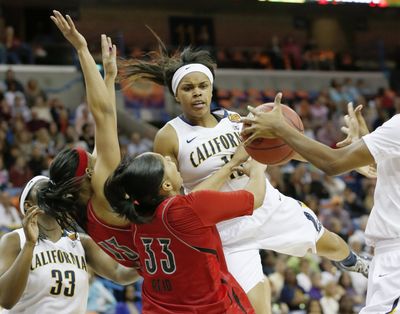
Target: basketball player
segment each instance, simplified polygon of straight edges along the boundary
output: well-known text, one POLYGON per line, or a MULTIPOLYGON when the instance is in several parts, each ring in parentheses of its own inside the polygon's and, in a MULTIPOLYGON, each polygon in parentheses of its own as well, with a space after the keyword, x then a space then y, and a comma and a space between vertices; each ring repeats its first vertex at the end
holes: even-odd
POLYGON ((138 279, 137 271, 133 268, 128 268, 118 264, 98 247, 91 238, 85 235, 80 235, 63 230, 51 216, 47 215, 37 207, 37 190, 49 180, 44 176, 37 176, 30 180, 23 190, 20 199, 20 211, 24 216, 22 228, 4 235, 0 241, 0 306, 6 308, 0 313, 30 313, 34 314, 57 313, 85 313, 89 286, 88 266, 92 267, 96 273, 115 282, 122 284, 130 284, 138 279))
MULTIPOLYGON (((144 79, 166 85, 182 108, 183 114, 169 122, 158 132, 154 144, 155 151, 165 156, 171 156, 181 172, 185 189, 188 193, 198 184, 229 161, 240 141, 240 132, 242 125, 238 114, 224 110, 217 112, 211 112, 210 108, 214 78, 214 69, 215 65, 208 52, 203 50, 195 51, 187 48, 180 55, 168 56, 163 48, 151 61, 137 60, 127 60, 119 64, 126 82, 144 79)), ((302 256, 310 251, 338 262, 350 270, 361 272, 366 276, 368 271, 368 265, 351 251, 346 243, 337 235, 324 229, 314 213, 304 204, 282 194, 267 181, 266 196, 264 203, 253 215, 237 218, 218 225, 229 270, 247 293, 257 313, 270 312, 269 305, 264 303, 266 293, 263 287, 263 275, 258 249, 267 249, 295 256, 302 256)), ((227 182, 221 190, 230 191, 243 188, 249 178, 236 172, 227 182)))
POLYGON ((168 157, 153 153, 145 153, 136 157, 131 157, 121 163, 106 183, 104 191, 109 202, 118 214, 132 222, 132 232, 135 246, 140 257, 141 273, 144 279, 142 290, 143 302, 143 313, 216 313, 254 313, 247 296, 227 269, 219 236, 215 224, 224 220, 245 215, 251 215, 254 209, 262 204, 265 194, 265 166, 253 160, 248 162, 242 169, 250 178, 243 190, 231 192, 218 192, 224 181, 232 172, 232 167, 223 166, 223 172, 217 171, 219 175, 205 181, 196 188, 194 192, 187 195, 181 195, 182 179, 173 161, 168 157))
MULTIPOLYGON (((367 224, 366 232, 367 244, 375 247, 375 254, 372 260, 368 282, 366 305, 359 313, 393 313, 397 311, 400 298, 400 283, 398 279, 400 260, 400 188, 399 184, 400 144, 400 117, 398 113, 370 134, 364 135, 361 139, 342 148, 334 149, 313 140, 296 131, 289 127, 283 118, 281 108, 281 96, 280 92, 275 99, 275 108, 269 113, 259 113, 251 109, 255 117, 244 119, 244 122, 253 124, 242 132, 246 134, 252 133, 248 141, 258 137, 280 137, 303 157, 328 174, 333 176, 356 168, 377 163, 377 182, 374 197, 374 205, 367 224)), ((363 119, 349 111, 353 122, 362 126, 363 119)))
POLYGON ((73 45, 78 55, 85 81, 88 104, 95 121, 95 151, 91 154, 80 148, 67 148, 56 156, 50 167, 50 179, 38 192, 38 199, 40 207, 55 218, 63 228, 74 228, 77 222, 106 253, 118 262, 126 266, 133 267, 138 257, 134 249, 129 221, 123 219, 113 212, 103 193, 104 182, 120 162, 120 152, 116 122, 116 112, 114 82, 117 73, 116 58, 116 47, 112 44, 111 39, 102 34, 101 38, 103 62, 105 73, 104 82, 88 49, 86 40, 76 29, 74 23, 68 15, 64 17, 60 12, 54 10, 51 18, 67 40, 73 45))
MULTIPOLYGON (((111 100, 104 83, 87 48, 87 44, 83 37, 76 29, 72 21, 68 16, 64 18, 59 12, 54 11, 53 20, 65 36, 73 45, 78 52, 86 83, 89 107, 93 114, 96 124, 95 139, 97 155, 91 155, 81 149, 67 149, 56 156, 50 167, 50 180, 39 192, 41 206, 48 213, 55 217, 60 224, 68 226, 78 222, 105 251, 118 262, 128 266, 134 263, 139 256, 136 250, 132 235, 131 222, 113 211, 104 195, 103 188, 107 176, 113 172, 119 162, 120 155, 115 118, 115 106, 111 100)), ((209 180, 209 184, 216 184, 220 180, 219 175, 223 175, 224 179, 231 174, 230 169, 234 166, 241 164, 248 155, 236 154, 234 158, 209 180)), ((197 295, 197 305, 201 300, 204 287, 197 291, 195 286, 191 286, 194 290, 182 292, 180 297, 185 297, 185 292, 194 294, 187 296, 187 300, 197 295)), ((221 278, 212 284, 219 291, 217 287, 221 288, 221 278)), ((108 50, 108 45, 103 45, 103 56, 108 50)), ((209 189, 213 187, 204 182, 202 186, 209 189)), ((159 282, 153 282, 157 289, 159 282)), ((177 279, 188 281, 186 277, 177 279)), ((210 302, 210 294, 206 294, 207 298, 210 302)), ((117 68, 113 62, 112 70, 117 68)), ((115 61, 115 53, 111 57, 115 61)), ((237 297, 233 296, 233 302, 237 297)), ((211 279, 219 276, 215 275, 211 279)), ((243 301, 243 306, 247 303, 243 301)), ((238 294, 240 290, 236 290, 238 294)))

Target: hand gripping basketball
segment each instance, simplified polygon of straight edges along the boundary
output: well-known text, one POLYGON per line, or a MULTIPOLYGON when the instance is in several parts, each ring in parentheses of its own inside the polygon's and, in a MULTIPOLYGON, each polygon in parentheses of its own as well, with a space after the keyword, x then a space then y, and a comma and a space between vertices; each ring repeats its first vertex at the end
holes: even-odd
MULTIPOLYGON (((289 161, 295 153, 292 148, 285 143, 282 139, 279 138, 251 137, 257 134, 245 134, 248 132, 242 132, 242 136, 245 141, 245 148, 249 155, 260 163, 271 165, 280 165, 289 161)), ((269 103, 263 104, 257 107, 252 111, 255 116, 255 120, 243 119, 244 123, 243 127, 244 131, 247 128, 255 130, 256 133, 261 133, 256 131, 262 129, 262 135, 268 132, 268 127, 264 127, 266 123, 273 123, 264 118, 268 116, 272 119, 278 119, 281 114, 288 124, 301 132, 304 132, 304 127, 300 117, 296 112, 286 105, 280 104, 280 99, 281 95, 278 94, 275 100, 275 103, 269 103), (282 111, 272 113, 269 115, 263 115, 261 119, 263 124, 250 127, 257 119, 257 113, 262 112, 268 112, 272 110, 275 111, 282 111)))

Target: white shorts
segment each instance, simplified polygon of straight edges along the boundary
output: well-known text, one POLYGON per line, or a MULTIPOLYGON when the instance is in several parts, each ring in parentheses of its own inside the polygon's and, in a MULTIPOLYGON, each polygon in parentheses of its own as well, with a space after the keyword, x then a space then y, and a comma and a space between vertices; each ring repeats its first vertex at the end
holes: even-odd
POLYGON ((304 204, 290 197, 280 194, 279 203, 271 204, 265 201, 262 207, 255 210, 253 215, 240 217, 225 221, 217 225, 223 246, 231 252, 255 249, 263 249, 272 250, 281 253, 299 257, 303 256, 308 252, 316 253, 316 244, 324 232, 324 228, 313 211, 304 204))
POLYGON ((237 281, 246 293, 247 293, 255 286, 260 282, 264 281, 264 277, 259 250, 237 251, 231 251, 228 249, 224 249, 224 253, 228 268, 229 271, 237 281))
POLYGON ((400 240, 379 241, 376 246, 375 251, 375 255, 372 260, 369 270, 366 305, 360 312, 361 314, 394 313, 400 309, 400 259, 400 240))

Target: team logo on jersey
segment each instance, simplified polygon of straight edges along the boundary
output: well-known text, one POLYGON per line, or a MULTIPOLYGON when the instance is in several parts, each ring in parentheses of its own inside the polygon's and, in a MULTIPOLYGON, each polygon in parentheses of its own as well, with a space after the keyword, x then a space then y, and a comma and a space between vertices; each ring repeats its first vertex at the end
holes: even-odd
POLYGON ((239 123, 241 119, 241 116, 239 114, 235 113, 231 114, 230 115, 229 113, 228 118, 231 122, 234 122, 239 123))

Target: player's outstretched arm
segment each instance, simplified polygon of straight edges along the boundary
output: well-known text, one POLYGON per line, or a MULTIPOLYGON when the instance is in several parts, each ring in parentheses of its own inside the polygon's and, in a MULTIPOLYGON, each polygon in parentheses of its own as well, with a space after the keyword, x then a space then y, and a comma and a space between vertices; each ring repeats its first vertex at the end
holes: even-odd
POLYGON ((33 251, 38 239, 39 233, 37 221, 37 216, 42 212, 37 206, 29 208, 23 220, 23 226, 26 238, 24 246, 20 250, 20 242, 18 234, 14 232, 9 233, 3 236, 0 241, 0 306, 6 309, 11 309, 20 299, 25 289, 27 283, 33 256, 33 251))
POLYGON ((85 251, 86 258, 88 263, 93 269, 95 273, 99 275, 115 282, 116 283, 124 285, 130 284, 136 282, 140 277, 136 269, 132 268, 126 267, 118 263, 114 260, 101 249, 88 235, 80 234, 81 241, 85 251))
POLYGON ((252 111, 254 117, 247 117, 242 119, 244 123, 250 124, 250 126, 245 128, 242 132, 245 135, 254 134, 247 139, 248 142, 258 137, 277 137, 281 138, 296 151, 307 160, 325 172, 329 175, 335 175, 364 166, 374 163, 374 159, 362 139, 345 147, 337 149, 333 149, 308 137, 291 127, 283 118, 281 108, 281 100, 282 94, 278 93, 275 99, 274 109, 269 112, 260 112, 252 111))
MULTIPOLYGON (((77 52, 81 66, 86 86, 86 92, 89 108, 95 120, 95 143, 97 151, 97 160, 95 166, 95 170, 92 179, 92 184, 95 194, 103 195, 103 185, 108 176, 116 167, 120 160, 120 155, 115 116, 115 106, 111 106, 111 98, 95 62, 88 49, 86 40, 77 30, 73 21, 68 15, 64 16, 59 12, 54 10, 51 18, 67 40, 73 45, 77 52)), ((102 35, 102 46, 107 45, 108 41, 105 35, 102 35)))

